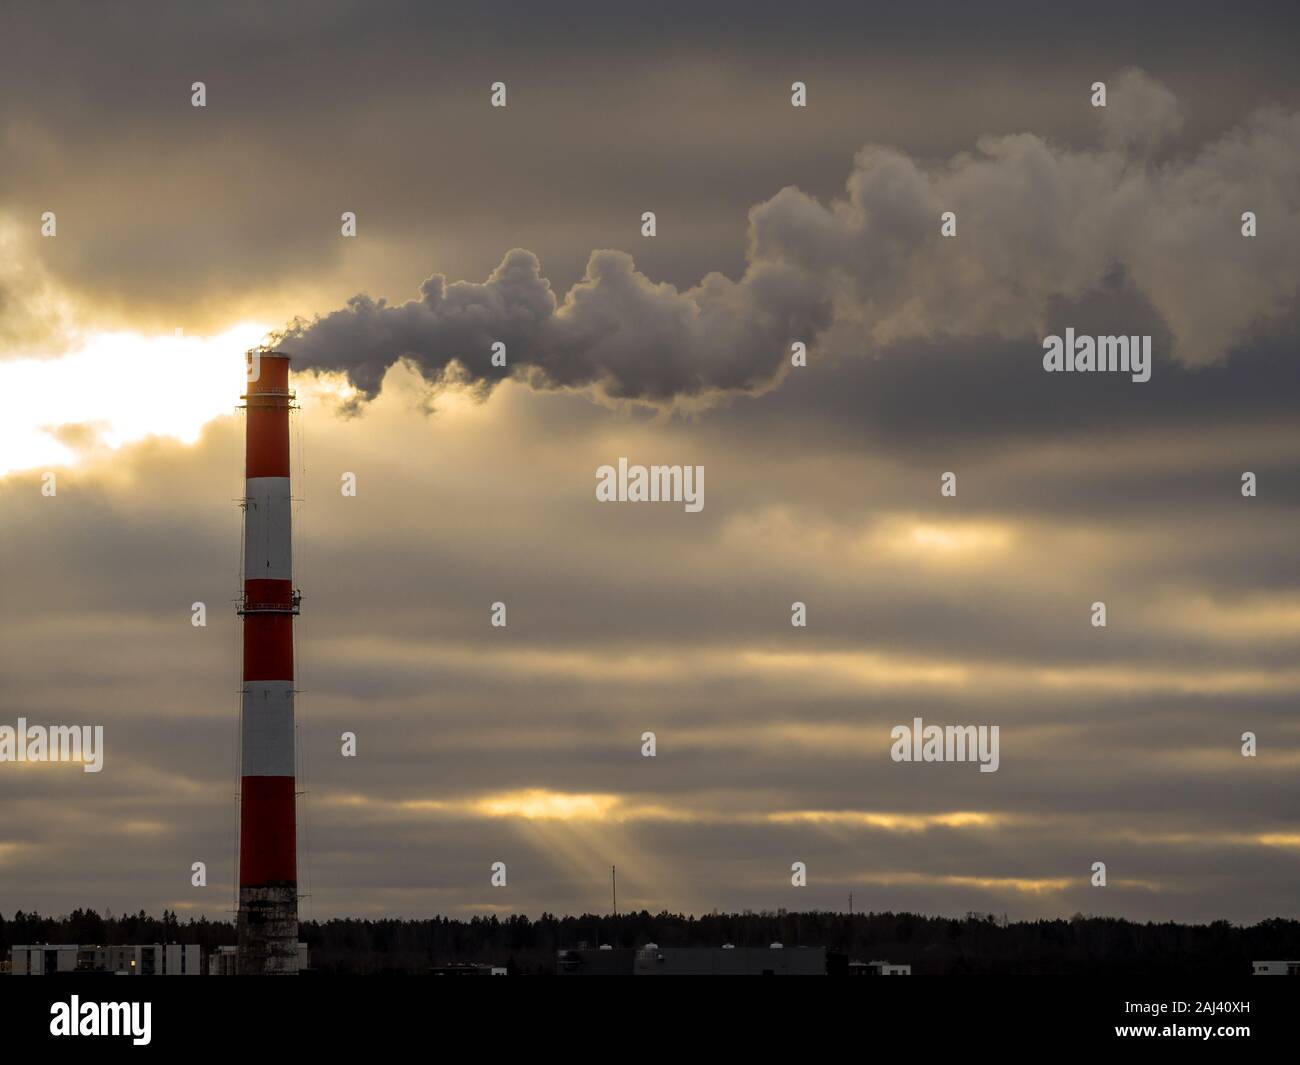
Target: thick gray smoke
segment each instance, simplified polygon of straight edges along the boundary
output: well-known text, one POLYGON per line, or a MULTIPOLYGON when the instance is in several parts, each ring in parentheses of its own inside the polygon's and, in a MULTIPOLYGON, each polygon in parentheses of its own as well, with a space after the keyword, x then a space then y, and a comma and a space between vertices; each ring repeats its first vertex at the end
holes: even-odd
POLYGON ((815 343, 831 326, 857 350, 878 351, 900 341, 931 337, 1041 338, 1055 303, 1082 298, 1119 273, 1162 316, 1174 341, 1173 356, 1193 366, 1219 360, 1263 323, 1294 310, 1300 272, 1300 114, 1265 111, 1190 156, 1170 153, 1183 119, 1169 90, 1134 69, 1111 79, 1098 148, 1068 151, 1029 134, 982 138, 974 150, 928 170, 897 150, 871 146, 859 151, 844 199, 827 206, 790 186, 751 210, 747 267, 739 282, 713 273, 685 292, 640 275, 627 253, 594 251, 584 277, 558 302, 533 253, 516 248, 483 284, 429 278, 417 299, 396 306, 359 294, 342 309, 288 328, 280 345, 298 358, 298 368, 342 371, 365 396, 374 396, 389 365, 408 357, 433 381, 461 378, 487 386, 505 373, 490 364, 492 343, 506 343, 510 373, 540 388, 582 388, 598 395, 661 404, 770 389, 788 368, 791 342, 815 343), (956 236, 941 236, 940 218, 948 210, 957 214, 956 236), (1259 235, 1242 236, 1242 214, 1255 213, 1259 235))
POLYGON ((454 359, 471 381, 501 378, 504 372, 491 366, 492 344, 502 341, 513 373, 545 388, 588 387, 613 398, 665 403, 679 397, 757 390, 773 381, 793 340, 809 337, 829 321, 830 308, 822 284, 806 270, 779 262, 753 263, 739 283, 714 273, 689 292, 653 282, 635 270, 631 256, 611 249, 592 253, 584 276, 559 305, 534 253, 515 248, 483 283, 448 282, 439 274, 423 282, 420 299, 393 306, 360 294, 344 308, 290 329, 279 345, 298 359, 296 367, 343 371, 366 396, 375 394, 388 367, 399 358, 411 358, 430 380, 444 380, 454 359))

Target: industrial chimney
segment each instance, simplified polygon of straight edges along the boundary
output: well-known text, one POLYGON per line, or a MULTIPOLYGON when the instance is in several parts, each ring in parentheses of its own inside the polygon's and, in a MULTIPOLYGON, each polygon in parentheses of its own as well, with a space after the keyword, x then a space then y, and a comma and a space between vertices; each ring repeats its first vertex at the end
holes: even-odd
POLYGON ((246 486, 244 502, 244 587, 239 609, 243 624, 243 679, 241 713, 241 779, 237 974, 290 975, 298 972, 293 622, 301 601, 292 580, 289 412, 294 397, 288 387, 288 355, 257 349, 248 353, 246 452, 246 486))

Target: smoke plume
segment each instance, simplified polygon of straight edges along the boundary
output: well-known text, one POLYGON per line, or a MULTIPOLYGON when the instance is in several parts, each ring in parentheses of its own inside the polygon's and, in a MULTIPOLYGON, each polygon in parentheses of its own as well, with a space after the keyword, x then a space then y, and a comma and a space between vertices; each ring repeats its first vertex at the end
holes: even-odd
POLYGON ((1100 146, 1080 150, 1055 146, 1030 133, 985 138, 944 164, 926 167, 896 149, 868 145, 857 154, 844 199, 826 205, 790 186, 750 210, 746 269, 738 281, 713 272, 687 291, 646 278, 623 251, 593 251, 583 278, 558 301, 533 252, 512 249, 484 283, 426 279, 417 299, 395 305, 363 295, 312 321, 297 320, 282 334, 280 347, 297 357, 297 368, 344 372, 364 397, 372 397, 392 363, 409 358, 431 382, 460 381, 487 389, 507 373, 542 389, 582 389, 597 397, 661 405, 769 390, 789 371, 791 342, 804 341, 812 352, 830 327, 864 353, 878 353, 905 339, 982 336, 1034 340, 1047 333, 1053 306, 1094 292, 1119 275, 1162 317, 1173 340, 1172 356, 1191 366, 1220 361, 1253 330, 1294 309, 1300 269, 1300 114, 1265 110, 1194 153, 1178 154, 1173 145, 1183 121, 1173 94, 1138 70, 1110 79, 1107 108, 1098 108, 1100 146), (492 344, 506 344, 508 368, 491 366, 492 344), (1258 236, 1242 236, 1242 213, 1255 212, 1258 236), (956 236, 941 236, 941 214, 956 214, 956 236))

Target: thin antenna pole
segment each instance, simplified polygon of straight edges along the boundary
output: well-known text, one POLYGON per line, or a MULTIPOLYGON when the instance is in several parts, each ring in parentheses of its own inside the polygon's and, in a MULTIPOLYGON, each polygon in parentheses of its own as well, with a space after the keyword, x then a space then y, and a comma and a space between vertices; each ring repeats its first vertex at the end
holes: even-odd
POLYGON ((613 915, 617 917, 617 896, 616 873, 616 866, 611 865, 612 886, 613 898, 613 915))

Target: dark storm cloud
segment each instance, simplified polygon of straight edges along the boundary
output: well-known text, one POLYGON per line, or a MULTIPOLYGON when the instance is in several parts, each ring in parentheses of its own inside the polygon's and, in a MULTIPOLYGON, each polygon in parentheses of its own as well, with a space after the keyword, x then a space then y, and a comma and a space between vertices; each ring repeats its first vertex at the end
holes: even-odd
POLYGON ((1300 402, 1300 363, 1295 356, 1296 317, 1290 318, 1275 337, 1249 343, 1220 364, 1192 368, 1171 358, 1169 332, 1149 308, 1124 288, 1107 288, 1098 299, 1051 308, 1049 322, 1073 324, 1081 333, 1107 335, 1132 330, 1153 335, 1154 368, 1150 382, 1139 385, 1113 375, 1052 375, 1043 373, 1038 339, 916 340, 897 344, 888 357, 865 360, 846 349, 809 373, 787 376, 780 401, 729 405, 711 415, 718 434, 797 435, 810 443, 859 447, 964 470, 1055 448, 1061 455, 1057 482, 1021 470, 1029 485, 1009 479, 996 504, 1011 507, 1045 496, 1083 511, 1103 501, 1138 509, 1191 507, 1204 502, 1213 478, 1234 477, 1247 468, 1268 477, 1271 500, 1300 501, 1300 489, 1287 474, 1290 454, 1300 442, 1294 411, 1300 402), (1175 459, 1153 464, 1162 436, 1196 438, 1212 423, 1222 434, 1215 454, 1195 463, 1175 459), (1107 462, 1105 475, 1091 478, 1088 456, 1121 446, 1130 449, 1130 474, 1117 481, 1107 462), (1265 433, 1272 433, 1280 447, 1258 445, 1265 433))
POLYGON ((435 383, 455 376, 489 388, 501 376, 488 365, 493 341, 506 343, 514 373, 544 388, 587 387, 608 397, 654 403, 761 390, 779 379, 795 339, 813 346, 827 330, 837 331, 836 345, 858 342, 874 353, 915 338, 1034 337, 1048 333, 1054 311, 1098 293, 1119 274, 1165 327, 1172 357, 1190 365, 1220 362, 1252 333, 1294 312, 1300 273, 1300 114, 1265 112, 1195 153, 1154 164, 1150 154, 1181 129, 1181 115, 1172 93, 1134 69, 1114 78, 1107 107, 1100 112, 1104 148, 1085 151, 1060 150, 1031 134, 982 139, 976 150, 929 170, 898 150, 869 146, 858 154, 845 199, 826 206, 791 186, 751 210, 747 270, 737 283, 716 272, 685 293, 638 273, 628 254, 593 252, 584 277, 558 304, 534 254, 516 249, 482 285, 430 277, 418 298, 395 306, 359 294, 340 310, 291 326, 281 343, 301 368, 342 371, 366 397, 373 397, 388 366, 408 357, 435 383), (1240 231, 1243 204, 1268 222, 1257 237, 1244 238, 1240 231), (956 214, 957 236, 941 237, 939 219, 946 210, 956 214))

